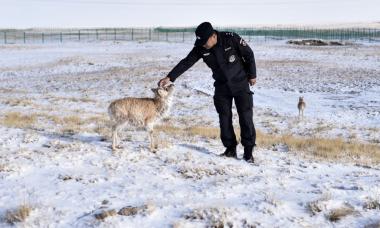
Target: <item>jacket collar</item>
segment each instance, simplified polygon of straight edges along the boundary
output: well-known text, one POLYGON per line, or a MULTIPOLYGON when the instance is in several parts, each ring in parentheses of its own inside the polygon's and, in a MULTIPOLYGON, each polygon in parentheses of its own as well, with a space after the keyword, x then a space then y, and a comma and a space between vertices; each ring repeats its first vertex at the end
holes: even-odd
POLYGON ((222 40, 221 33, 219 31, 215 30, 215 31, 217 34, 217 42, 216 46, 222 46, 222 40))

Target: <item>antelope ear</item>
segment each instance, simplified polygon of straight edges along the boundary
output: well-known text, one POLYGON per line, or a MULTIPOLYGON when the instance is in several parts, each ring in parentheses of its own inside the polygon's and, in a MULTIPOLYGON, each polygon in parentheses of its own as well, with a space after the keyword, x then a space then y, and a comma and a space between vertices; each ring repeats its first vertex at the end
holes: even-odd
POLYGON ((151 88, 151 90, 154 94, 155 93, 157 92, 157 88, 151 88))

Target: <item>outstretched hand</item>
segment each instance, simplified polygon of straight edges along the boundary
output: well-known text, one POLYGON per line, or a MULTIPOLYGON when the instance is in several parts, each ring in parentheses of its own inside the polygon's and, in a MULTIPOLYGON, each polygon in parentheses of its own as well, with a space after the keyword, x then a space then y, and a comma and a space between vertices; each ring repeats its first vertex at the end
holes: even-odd
POLYGON ((164 77, 166 78, 162 78, 158 83, 158 86, 161 87, 163 87, 169 84, 171 83, 169 82, 171 82, 169 77, 164 77))

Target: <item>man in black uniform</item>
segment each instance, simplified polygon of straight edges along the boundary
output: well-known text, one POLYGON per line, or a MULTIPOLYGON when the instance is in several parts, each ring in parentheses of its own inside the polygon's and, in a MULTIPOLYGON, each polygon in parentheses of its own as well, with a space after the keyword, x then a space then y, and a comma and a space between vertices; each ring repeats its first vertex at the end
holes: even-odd
POLYGON ((239 122, 241 130, 241 142, 244 147, 244 159, 249 162, 254 162, 252 154, 256 139, 256 133, 253 122, 253 106, 252 93, 248 86, 256 84, 256 69, 253 51, 241 37, 235 33, 229 32, 220 32, 213 29, 212 25, 208 22, 204 22, 199 25, 195 31, 196 37, 195 45, 186 58, 182 59, 169 73, 167 76, 159 81, 159 86, 163 86, 173 81, 197 62, 201 57, 213 73, 215 92, 214 97, 214 104, 219 116, 219 120, 221 132, 221 140, 226 149, 222 156, 237 158, 236 151, 237 142, 232 123, 232 100, 234 100, 239 117, 239 122))

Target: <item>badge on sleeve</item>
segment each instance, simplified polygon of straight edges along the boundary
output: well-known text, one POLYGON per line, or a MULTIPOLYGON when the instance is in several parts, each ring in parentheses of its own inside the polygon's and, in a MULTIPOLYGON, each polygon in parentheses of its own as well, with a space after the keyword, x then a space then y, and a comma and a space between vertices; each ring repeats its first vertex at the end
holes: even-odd
POLYGON ((247 43, 245 42, 246 41, 241 38, 240 43, 242 46, 247 46, 247 43))
POLYGON ((234 62, 236 58, 235 55, 231 55, 229 58, 229 62, 232 63, 234 62))

